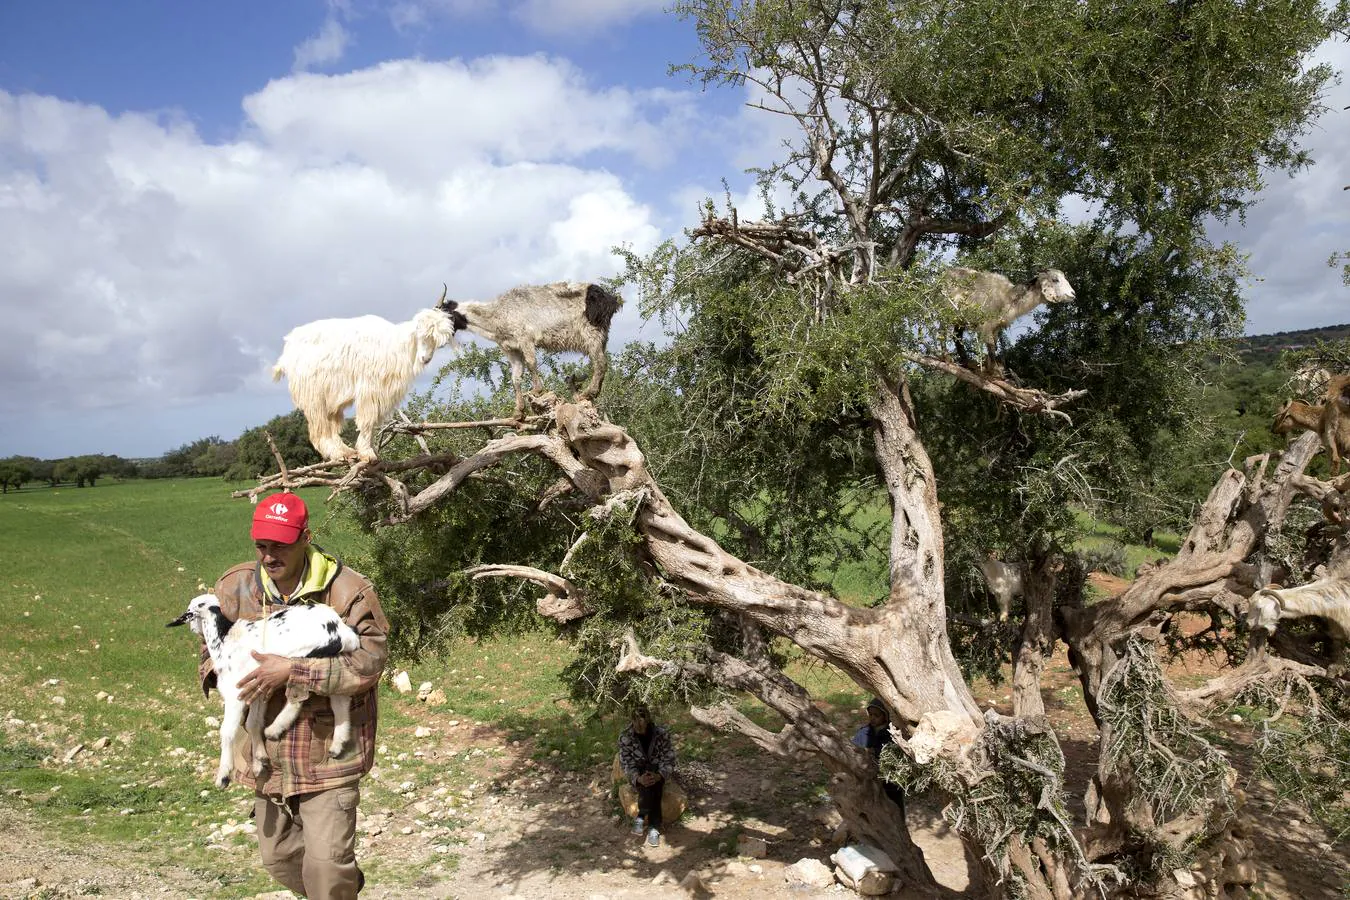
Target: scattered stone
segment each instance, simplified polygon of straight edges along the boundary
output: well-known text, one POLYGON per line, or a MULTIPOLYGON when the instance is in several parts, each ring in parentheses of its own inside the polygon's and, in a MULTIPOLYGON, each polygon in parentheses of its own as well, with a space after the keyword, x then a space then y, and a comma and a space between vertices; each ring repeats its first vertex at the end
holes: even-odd
POLYGON ((417 700, 425 702, 434 687, 433 683, 429 681, 420 683, 417 693, 417 700))
POLYGON ((1239 714, 1235 713, 1230 716, 1230 720, 1234 723, 1240 723, 1243 721, 1243 717, 1239 714))
POLYGON ((834 876, 831 868, 819 860, 807 857, 801 859, 784 870, 784 878, 789 886, 800 885, 818 888, 828 888, 834 881, 834 876))
POLYGON ((401 670, 393 676, 392 681, 393 685, 398 692, 404 694, 410 693, 412 689, 410 678, 406 671, 401 670))
POLYGON ((711 892, 708 886, 700 874, 694 871, 691 871, 680 881, 679 886, 691 895, 698 897, 710 896, 711 892))
POLYGON ((1173 876, 1179 887, 1187 888, 1194 887, 1197 883, 1194 873, 1187 869, 1178 869, 1173 871, 1173 876))
POLYGON ((651 881, 652 885, 657 886, 669 883, 674 883, 676 880, 671 872, 665 869, 661 869, 651 881))
POLYGON ((418 738, 426 738, 432 735, 432 729, 425 726, 417 726, 414 732, 414 736, 418 738))
POLYGON ((55 705, 62 706, 66 705, 66 700, 64 696, 58 695, 54 695, 51 699, 51 703, 55 705))
POLYGON ((89 746, 92 751, 100 751, 108 747, 110 743, 110 738, 106 736, 102 736, 96 740, 89 746))
POLYGON ((444 691, 438 688, 430 691, 424 699, 425 703, 430 706, 439 706, 444 705, 447 701, 447 697, 444 691))
POLYGON ((221 723, 220 719, 215 716, 206 716, 203 721, 206 726, 213 729, 219 729, 221 723))
POLYGON ((72 762, 78 754, 82 752, 85 748, 84 743, 78 743, 65 753, 63 758, 64 762, 68 764, 72 762))
POLYGON ((758 864, 751 864, 747 867, 750 874, 761 875, 764 871, 762 866, 758 864))
POLYGON ((738 855, 759 859, 766 858, 768 854, 768 844, 764 839, 746 835, 739 835, 737 843, 737 851, 738 855))

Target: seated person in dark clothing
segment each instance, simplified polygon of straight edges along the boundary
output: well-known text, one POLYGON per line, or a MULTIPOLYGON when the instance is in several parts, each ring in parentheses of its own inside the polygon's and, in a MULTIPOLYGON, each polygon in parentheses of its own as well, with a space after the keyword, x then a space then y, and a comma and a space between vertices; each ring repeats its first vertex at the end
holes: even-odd
MULTIPOLYGON (((851 740, 854 745, 867 749, 871 754, 874 760, 879 759, 883 747, 894 742, 890 729, 890 721, 889 712, 882 701, 874 697, 867 705, 868 724, 860 728, 851 740)), ((899 806, 902 815, 905 809, 903 791, 896 785, 885 781, 884 789, 888 797, 899 806)))
POLYGON ((652 722, 651 714, 645 703, 634 707, 630 724, 621 734, 619 740, 619 761, 624 776, 637 792, 639 812, 634 822, 633 832, 641 835, 645 828, 647 844, 654 847, 660 845, 662 821, 662 798, 666 783, 674 774, 677 759, 668 730, 652 722))

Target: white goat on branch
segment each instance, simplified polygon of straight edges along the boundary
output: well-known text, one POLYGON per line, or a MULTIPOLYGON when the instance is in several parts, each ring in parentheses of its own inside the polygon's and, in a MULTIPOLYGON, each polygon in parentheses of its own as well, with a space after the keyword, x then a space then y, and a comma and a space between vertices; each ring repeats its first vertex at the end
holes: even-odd
POLYGON ((1002 275, 963 267, 951 267, 943 274, 942 289, 947 299, 969 319, 957 329, 956 344, 958 354, 964 356, 961 332, 972 326, 986 349, 985 366, 988 371, 994 370, 998 336, 1017 319, 1027 314, 1042 303, 1052 304, 1075 299, 1075 293, 1063 272, 1054 268, 1041 271, 1029 283, 1017 285, 1002 275))
POLYGON ((1343 576, 1326 577, 1297 587, 1278 589, 1261 589, 1253 598, 1247 621, 1253 631, 1263 630, 1268 634, 1273 634, 1279 621, 1286 619, 1313 616, 1324 618, 1329 622, 1332 639, 1332 662, 1328 669, 1329 674, 1343 668, 1346 642, 1350 635, 1350 578, 1343 576))
POLYGON ((359 458, 366 461, 375 460, 374 438, 386 418, 397 408, 417 375, 424 369, 438 349, 454 341, 457 320, 447 311, 425 308, 408 321, 396 324, 374 315, 345 319, 323 319, 300 326, 287 334, 281 355, 273 369, 273 381, 286 375, 293 403, 305 414, 311 443, 326 461, 359 458), (356 449, 347 446, 340 436, 346 407, 353 404, 358 434, 356 449))

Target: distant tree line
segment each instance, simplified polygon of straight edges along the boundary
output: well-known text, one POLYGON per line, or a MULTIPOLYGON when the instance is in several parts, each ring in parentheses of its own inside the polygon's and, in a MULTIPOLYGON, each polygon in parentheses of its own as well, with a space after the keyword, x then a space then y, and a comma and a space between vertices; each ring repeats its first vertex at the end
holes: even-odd
MULTIPOLYGON (((55 459, 41 459, 29 456, 13 456, 0 459, 0 493, 30 485, 92 487, 103 477, 134 478, 220 477, 226 480, 251 480, 263 473, 275 471, 276 463, 265 434, 269 433, 288 466, 299 466, 319 462, 319 457, 308 442, 305 422, 299 411, 275 417, 264 425, 248 429, 232 442, 216 436, 204 437, 171 450, 156 458, 133 460, 113 455, 88 455, 55 459)), ((354 435, 344 435, 349 442, 354 435)))

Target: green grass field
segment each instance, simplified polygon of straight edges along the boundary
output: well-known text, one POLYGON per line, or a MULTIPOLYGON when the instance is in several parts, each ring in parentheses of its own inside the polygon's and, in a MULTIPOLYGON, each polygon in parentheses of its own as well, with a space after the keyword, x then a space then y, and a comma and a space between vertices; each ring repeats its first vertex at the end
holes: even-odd
MULTIPOLYGON (((0 531, 4 545, 0 596, 0 804, 20 809, 69 843, 91 839, 116 845, 148 868, 174 861, 214 881, 221 897, 246 896, 269 888, 270 882, 253 860, 253 839, 245 834, 221 836, 220 825, 247 821, 252 795, 238 787, 222 792, 210 787, 218 738, 207 718, 221 714, 218 695, 203 698, 195 687, 197 647, 189 631, 163 627, 226 568, 253 555, 247 531, 253 507, 229 496, 231 486, 215 479, 102 483, 98 487, 25 490, 0 496, 0 531)), ((412 682, 432 681, 448 694, 442 715, 493 727, 497 749, 435 760, 419 758, 412 732, 426 715, 415 699, 381 687, 381 743, 388 746, 376 766, 391 774, 364 782, 362 810, 407 807, 407 787, 458 791, 478 779, 493 756, 514 741, 534 757, 569 771, 601 771, 611 757, 620 721, 591 718, 570 705, 558 674, 571 658, 571 647, 546 632, 499 641, 460 643, 443 657, 408 666, 412 682)), ((825 665, 799 659, 790 670, 843 725, 855 721, 864 696, 848 679, 825 665)), ((682 757, 696 760, 756 753, 746 740, 697 729, 686 715, 670 709, 665 715, 679 732, 682 757)), ((304 491, 318 543, 341 557, 360 550, 363 538, 325 508, 326 490, 304 491)), ((841 595, 875 596, 875 572, 860 563, 855 571, 836 573, 841 595)), ((373 857, 367 869, 387 884, 416 876, 417 866, 373 857)), ((778 724, 768 711, 746 700, 741 709, 771 728, 778 724)), ((453 867, 454 854, 437 859, 453 867)))

